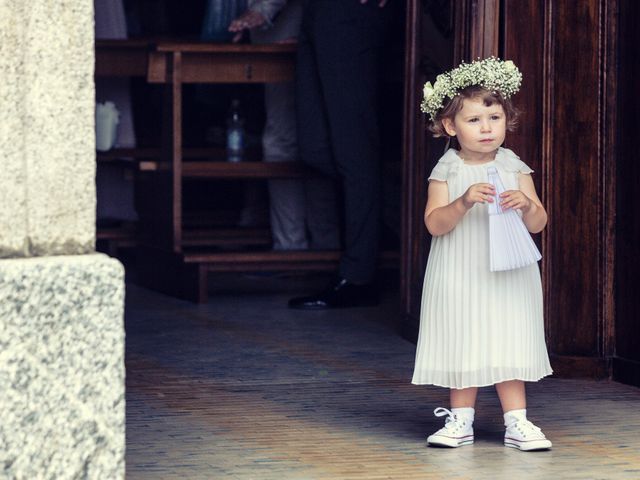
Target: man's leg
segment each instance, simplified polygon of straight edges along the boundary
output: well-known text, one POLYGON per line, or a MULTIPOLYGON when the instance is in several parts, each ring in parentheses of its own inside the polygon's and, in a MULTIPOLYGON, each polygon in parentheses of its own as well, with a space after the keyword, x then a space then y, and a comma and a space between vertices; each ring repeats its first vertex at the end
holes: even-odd
POLYGON ((361 6, 357 1, 335 0, 317 0, 306 3, 298 60, 298 78, 306 82, 299 81, 297 99, 299 112, 306 112, 306 116, 299 114, 300 144, 303 160, 329 175, 339 175, 343 184, 345 204, 345 247, 341 259, 338 280, 317 295, 292 299, 288 305, 293 308, 320 309, 372 305, 377 303, 377 296, 369 284, 373 279, 377 259, 380 209, 380 176, 378 154, 377 111, 375 107, 377 77, 377 46, 382 41, 375 29, 361 25, 358 16, 363 12, 367 15, 378 16, 367 6, 361 6))
POLYGON ((315 19, 315 9, 311 6, 316 2, 307 2, 303 11, 303 17, 301 30, 298 42, 296 65, 296 106, 298 125, 298 143, 301 160, 324 174, 333 177, 337 177, 330 140, 326 109, 319 77, 315 47, 309 34, 315 19))
MULTIPOLYGON (((305 219, 306 215, 304 183, 300 180, 296 179, 275 179, 268 182, 270 205, 270 216, 274 250, 300 250, 308 248, 305 219)), ((263 136, 264 161, 269 162, 296 161, 298 157, 295 106, 295 91, 293 83, 265 84, 265 102, 267 118, 263 136)))
POLYGON ((366 284, 373 280, 378 255, 380 222, 381 186, 377 97, 379 51, 382 45, 387 24, 387 9, 381 9, 374 3, 362 5, 355 1, 329 0, 315 2, 313 39, 328 121, 333 156, 338 171, 343 180, 345 211, 345 247, 340 264, 340 275, 354 284, 366 284))
POLYGON ((304 5, 302 26, 298 42, 296 73, 296 100, 298 139, 298 146, 301 160, 318 171, 318 176, 305 180, 307 222, 311 249, 340 249, 340 229, 338 211, 338 193, 336 187, 338 176, 333 157, 323 93, 319 77, 315 49, 310 35, 315 18, 315 13, 310 1, 304 5))

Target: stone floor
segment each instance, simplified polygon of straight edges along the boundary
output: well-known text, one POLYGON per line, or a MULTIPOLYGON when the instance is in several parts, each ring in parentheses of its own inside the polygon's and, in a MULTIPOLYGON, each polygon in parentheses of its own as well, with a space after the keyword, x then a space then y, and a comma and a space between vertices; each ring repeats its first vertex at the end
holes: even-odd
POLYGON ((393 322, 397 321, 397 297, 388 293, 381 307, 332 312, 298 312, 284 307, 290 294, 310 284, 292 279, 253 278, 241 296, 233 280, 222 277, 208 305, 199 306, 182 302, 130 285, 127 294, 127 479, 239 479, 273 480, 340 479, 640 479, 640 389, 606 381, 584 381, 549 378, 529 386, 529 414, 555 444, 552 451, 525 453, 502 447, 503 422, 494 389, 481 389, 476 413, 476 444, 458 449, 426 448, 426 436, 442 425, 432 414, 434 408, 447 405, 447 390, 431 387, 418 387, 410 384, 415 346, 396 335, 393 322))

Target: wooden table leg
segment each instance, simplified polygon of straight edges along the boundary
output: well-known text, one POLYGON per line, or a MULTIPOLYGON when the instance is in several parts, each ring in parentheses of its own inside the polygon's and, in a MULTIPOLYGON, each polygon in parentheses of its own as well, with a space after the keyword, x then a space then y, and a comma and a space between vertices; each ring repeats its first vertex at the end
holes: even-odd
POLYGON ((172 213, 173 251, 177 253, 182 252, 182 68, 182 56, 181 52, 173 52, 172 59, 172 110, 171 129, 172 181, 173 196, 172 209, 172 213))

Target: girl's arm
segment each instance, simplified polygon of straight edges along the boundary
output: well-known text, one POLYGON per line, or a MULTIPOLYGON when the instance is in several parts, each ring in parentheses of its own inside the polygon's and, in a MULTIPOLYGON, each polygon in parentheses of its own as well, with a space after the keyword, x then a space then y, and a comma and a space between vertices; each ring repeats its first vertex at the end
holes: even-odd
POLYGON ((427 229, 432 236, 439 236, 450 232, 457 225, 467 212, 475 203, 494 202, 493 197, 495 194, 494 187, 490 184, 486 183, 482 183, 471 185, 464 195, 463 195, 449 204, 449 195, 447 182, 442 181, 430 180, 428 190, 428 200, 426 205, 424 219, 427 229))
POLYGON ((501 199, 501 205, 506 208, 520 209, 523 213, 523 220, 530 233, 537 233, 543 230, 547 223, 547 214, 536 192, 534 184, 530 174, 519 174, 519 186, 520 190, 515 190, 504 192, 501 199))

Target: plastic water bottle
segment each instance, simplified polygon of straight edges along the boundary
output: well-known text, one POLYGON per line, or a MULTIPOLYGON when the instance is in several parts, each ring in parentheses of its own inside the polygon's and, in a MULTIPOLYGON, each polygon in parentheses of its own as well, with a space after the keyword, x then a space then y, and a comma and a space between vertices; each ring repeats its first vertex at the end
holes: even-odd
POLYGON ((241 161, 244 153, 245 134, 244 127, 244 120, 241 113, 239 100, 235 99, 231 102, 231 106, 227 120, 227 160, 231 162, 237 162, 241 161))

